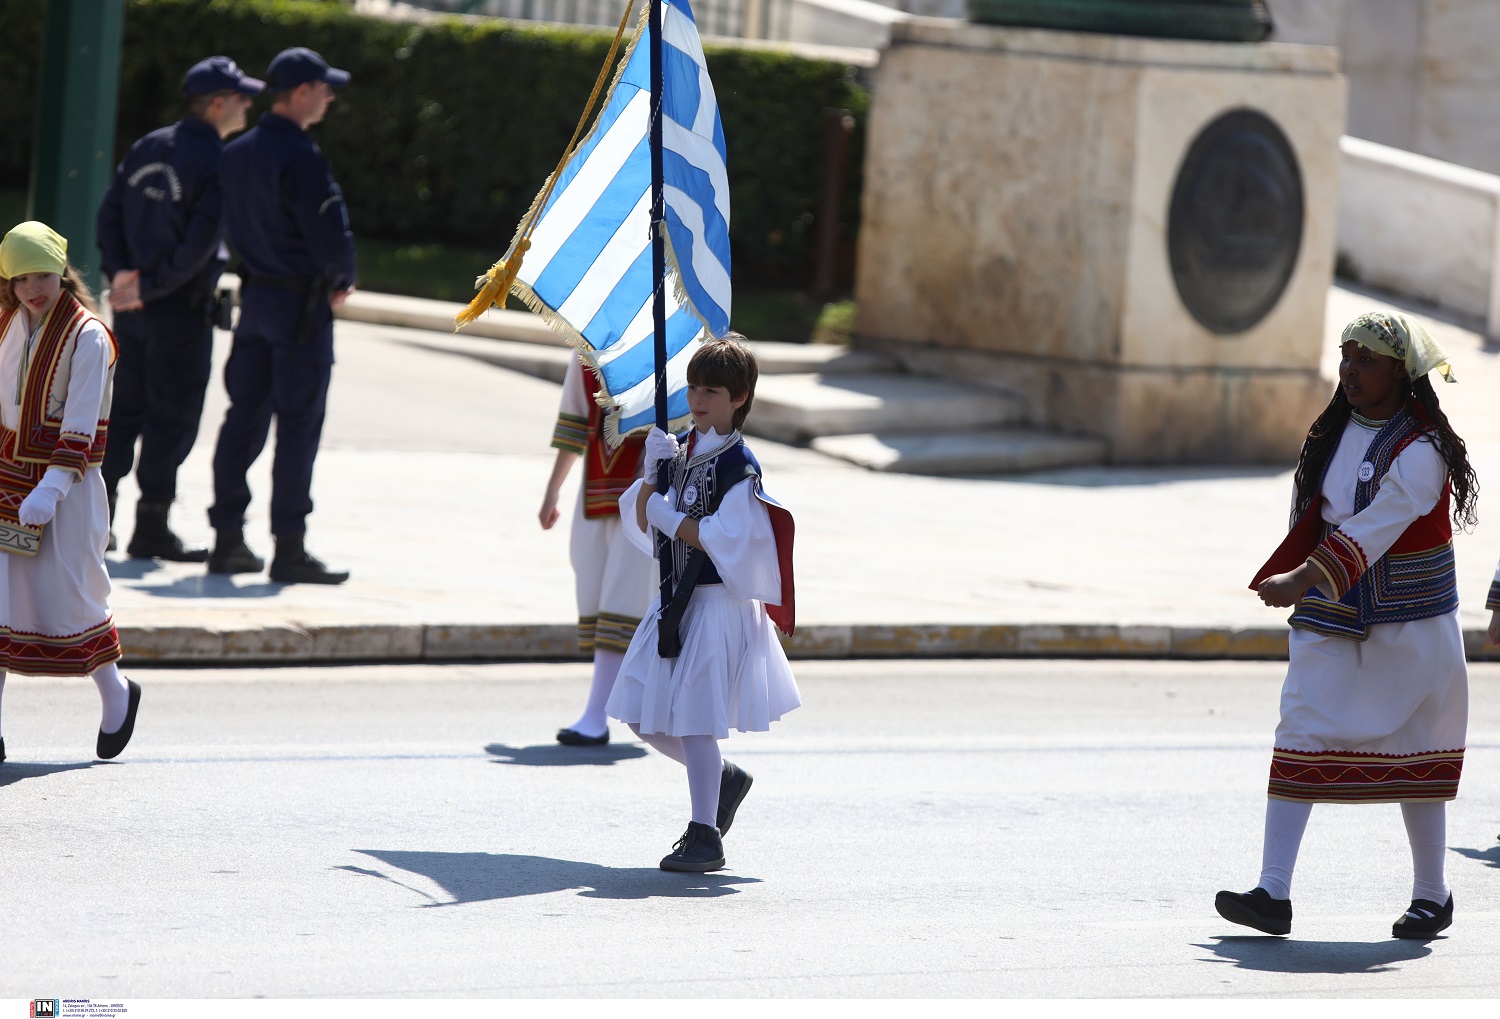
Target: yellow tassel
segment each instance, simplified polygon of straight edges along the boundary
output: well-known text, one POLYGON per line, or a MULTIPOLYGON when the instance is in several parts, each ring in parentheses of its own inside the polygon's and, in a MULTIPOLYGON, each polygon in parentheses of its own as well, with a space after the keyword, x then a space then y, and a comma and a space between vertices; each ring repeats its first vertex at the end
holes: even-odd
POLYGON ((502 307, 516 278, 524 256, 530 245, 529 239, 524 237, 519 239, 510 258, 497 261, 484 276, 479 277, 475 282, 480 291, 464 310, 455 316, 455 331, 473 322, 493 306, 498 305, 502 307))

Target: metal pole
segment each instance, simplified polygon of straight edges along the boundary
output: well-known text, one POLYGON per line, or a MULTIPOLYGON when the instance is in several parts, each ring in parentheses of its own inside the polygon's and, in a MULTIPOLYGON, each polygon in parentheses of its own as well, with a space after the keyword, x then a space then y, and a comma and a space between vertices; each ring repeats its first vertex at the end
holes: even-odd
MULTIPOLYGON (((649 146, 651 162, 651 217, 655 388, 655 415, 657 427, 666 432, 669 424, 667 405, 665 310, 665 214, 662 145, 663 85, 664 81, 661 26, 661 0, 650 0, 649 26, 651 107, 649 146)), ((671 542, 658 535, 656 550, 659 565, 660 591, 658 623, 660 624, 673 595, 671 542)), ((657 491, 665 495, 669 487, 670 461, 660 465, 657 480, 657 491)), ((668 635, 658 632, 658 653, 675 644, 676 634, 668 635)))
POLYGON ((94 222, 97 208, 112 174, 124 0, 49 0, 44 34, 36 136, 27 215, 51 226, 69 240, 69 259, 96 292, 105 281, 99 278, 94 222))

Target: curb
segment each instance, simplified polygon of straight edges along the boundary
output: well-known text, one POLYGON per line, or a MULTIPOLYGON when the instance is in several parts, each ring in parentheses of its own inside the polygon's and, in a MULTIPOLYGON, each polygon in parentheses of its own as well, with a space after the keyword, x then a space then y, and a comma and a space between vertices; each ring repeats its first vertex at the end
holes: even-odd
MULTIPOLYGON (((302 627, 293 625, 240 629, 200 627, 122 627, 118 630, 128 665, 230 666, 243 664, 310 665, 345 662, 586 661, 577 648, 574 624, 370 624, 302 627)), ((880 658, 1063 658, 1284 660, 1288 654, 1285 628, 1204 628, 1143 625, 1049 624, 949 625, 941 624, 827 624, 804 626, 785 644, 789 658, 805 660, 880 658)), ((1483 646, 1483 631, 1465 634, 1471 653, 1483 646)), ((1489 657, 1500 657, 1500 649, 1489 649, 1489 657)))
MULTIPOLYGON (((575 624, 359 624, 300 627, 295 625, 223 630, 206 627, 119 627, 126 665, 221 667, 243 665, 320 665, 360 662, 395 663, 482 661, 585 661, 589 657, 577 650, 575 624)), ((1016 658, 1285 661, 1288 657, 1287 628, 1180 627, 1145 625, 1053 624, 949 625, 945 624, 827 624, 805 626, 783 644, 792 660, 1016 658)), ((1500 661, 1500 647, 1488 645, 1484 629, 1463 632, 1468 661, 1500 661)))

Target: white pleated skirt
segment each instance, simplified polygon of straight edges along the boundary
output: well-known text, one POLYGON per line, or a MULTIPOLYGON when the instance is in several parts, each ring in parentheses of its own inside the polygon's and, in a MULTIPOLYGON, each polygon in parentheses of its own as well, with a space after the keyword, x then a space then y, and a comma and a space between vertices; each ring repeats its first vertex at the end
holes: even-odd
POLYGON ((763 731, 801 703, 800 693, 774 627, 761 602, 735 600, 723 585, 708 585, 695 589, 681 622, 682 653, 675 659, 662 659, 657 653, 658 599, 653 601, 630 644, 606 708, 609 715, 644 732, 676 736, 705 735, 726 738, 731 728, 741 731, 763 731))

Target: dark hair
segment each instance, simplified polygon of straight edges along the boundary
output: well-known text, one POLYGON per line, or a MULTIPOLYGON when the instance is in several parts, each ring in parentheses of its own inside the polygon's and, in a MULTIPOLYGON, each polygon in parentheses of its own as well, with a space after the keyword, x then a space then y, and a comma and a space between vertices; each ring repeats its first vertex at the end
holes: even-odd
MULTIPOLYGON (((1476 504, 1479 487, 1477 477, 1469 461, 1465 442, 1456 434, 1441 407, 1429 377, 1425 375, 1407 384, 1406 408, 1417 421, 1423 432, 1431 438, 1447 467, 1453 494, 1452 516, 1454 524, 1462 530, 1468 530, 1477 524, 1476 504)), ((1296 497, 1292 517, 1292 525, 1314 504, 1326 466, 1336 449, 1353 409, 1339 384, 1331 401, 1312 425, 1301 451, 1294 479, 1296 497)))
POLYGON ((723 338, 706 341, 691 358, 686 371, 687 381, 693 385, 725 388, 734 399, 745 396, 745 402, 734 412, 733 425, 737 430, 742 426, 750 411, 758 378, 758 365, 755 355, 744 342, 745 337, 731 330, 723 338))
MULTIPOLYGON (((93 295, 77 270, 70 264, 66 264, 64 272, 60 276, 60 288, 68 292, 89 311, 97 314, 98 309, 93 295)), ((0 276, 0 310, 9 310, 19 305, 15 297, 12 280, 0 276)))

